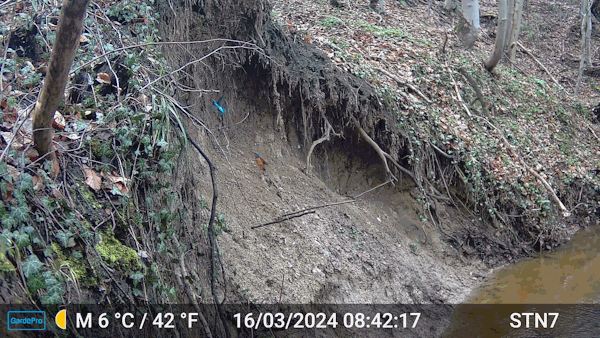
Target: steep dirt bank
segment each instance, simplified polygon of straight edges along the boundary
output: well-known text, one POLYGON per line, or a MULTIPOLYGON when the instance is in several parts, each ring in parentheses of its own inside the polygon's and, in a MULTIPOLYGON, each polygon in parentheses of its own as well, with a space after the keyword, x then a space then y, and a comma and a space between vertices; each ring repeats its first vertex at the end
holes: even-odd
MULTIPOLYGON (((171 5, 159 1, 161 43, 146 42, 157 38, 146 25, 155 10, 141 1, 129 10, 103 2, 92 10, 101 20, 89 28, 81 45, 85 59, 78 64, 67 104, 63 109, 69 129, 56 128, 64 176, 53 180, 44 175, 42 166, 23 164, 24 146, 7 156, 8 170, 20 191, 3 190, 3 232, 7 244, 13 243, 27 265, 27 275, 18 274, 20 259, 11 246, 3 265, 14 266, 7 285, 23 284, 24 293, 10 296, 27 302, 156 303, 222 302, 257 303, 458 303, 493 267, 557 244, 582 224, 597 221, 597 144, 594 138, 600 131, 583 106, 540 78, 532 78, 502 66, 497 74, 482 73, 478 61, 481 51, 465 52, 450 29, 452 15, 433 11, 441 23, 429 26, 417 13, 412 22, 396 19, 412 12, 391 1, 393 13, 380 15, 366 9, 368 2, 348 3, 341 10, 324 1, 293 3, 297 10, 280 16, 264 1, 180 1, 171 5), (545 187, 526 167, 541 173, 574 215, 565 219, 545 187), (472 89, 462 71, 476 79, 493 110, 483 118, 472 89), (214 211, 211 168, 219 193, 214 211), (104 49, 136 41, 112 52, 132 54, 115 56, 104 49), (433 45, 448 35, 445 54, 433 45), (25 202, 30 206, 35 219, 22 216, 25 202), (255 162, 256 151, 266 163, 264 172, 255 162), (215 109, 220 101, 224 114, 215 109)), ((12 91, 13 98, 22 97, 25 103, 5 102, 5 123, 12 127, 21 115, 34 93, 30 81, 38 73, 21 59, 11 63, 10 84, 31 92, 12 91)), ((11 188, 7 177, 1 183, 11 188)), ((441 332, 440 324, 431 335, 441 332)))
MULTIPOLYGON (((210 154, 218 169, 219 209, 227 224, 217 239, 223 265, 224 279, 235 292, 228 300, 243 299, 254 302, 330 302, 385 303, 460 302, 476 281, 473 275, 484 276, 489 266, 509 261, 524 253, 513 248, 499 248, 492 231, 487 234, 477 229, 485 223, 473 223, 459 210, 450 208, 442 201, 435 202, 435 209, 423 210, 422 192, 411 179, 393 168, 400 180, 394 187, 387 185, 363 195, 354 202, 321 208, 311 214, 255 229, 250 227, 269 222, 288 213, 326 204, 345 201, 386 181, 386 172, 380 158, 350 122, 354 115, 368 134, 398 161, 404 165, 409 144, 403 139, 387 104, 382 104, 370 84, 335 67, 324 54, 308 45, 296 43, 274 26, 262 10, 263 2, 257 5, 260 15, 241 3, 234 5, 233 13, 253 13, 239 16, 208 6, 174 15, 165 12, 165 21, 174 27, 164 35, 170 40, 204 40, 213 37, 218 28, 222 38, 253 40, 264 50, 264 54, 241 48, 191 70, 183 81, 189 88, 219 90, 218 94, 185 94, 185 103, 206 125, 197 129, 190 125, 188 130, 210 154), (306 170, 306 158, 313 141, 323 136, 329 123, 332 127, 330 142, 317 145, 311 159, 314 169, 306 170), (209 107, 220 95, 226 98, 228 112, 220 119, 209 107), (265 171, 261 171, 254 161, 255 150, 267 163, 265 171), (226 28, 219 23, 225 21, 232 23, 226 28), (465 244, 462 236, 470 236, 465 244)), ((166 51, 175 68, 190 61, 186 55, 204 55, 221 43, 217 41, 205 47, 190 47, 187 53, 166 51)), ((200 181, 207 170, 202 163, 191 160, 191 176, 185 181, 200 181)), ((197 196, 211 196, 210 186, 195 187, 197 196)), ((437 157, 431 147, 422 157, 437 157)), ((418 183, 424 182, 417 171, 418 183)))
MULTIPOLYGON (((191 70, 183 82, 192 88, 218 90, 219 94, 185 95, 187 105, 201 108, 193 112, 206 123, 195 135, 218 166, 218 184, 222 187, 219 208, 228 225, 217 238, 222 256, 224 280, 237 291, 231 300, 242 299, 254 302, 460 302, 475 282, 473 276, 483 276, 490 267, 513 261, 545 243, 553 245, 563 240, 576 227, 579 214, 566 221, 570 228, 556 227, 562 222, 559 210, 554 209, 549 220, 525 213, 517 218, 505 217, 516 212, 515 200, 490 192, 480 201, 469 178, 460 179, 458 174, 465 166, 449 160, 447 155, 410 138, 413 126, 398 128, 396 111, 413 113, 417 92, 408 90, 411 98, 389 100, 365 81, 335 66, 324 53, 299 40, 311 40, 309 35, 286 36, 265 14, 269 7, 262 3, 250 6, 241 2, 233 6, 235 13, 249 13, 236 17, 214 7, 204 6, 179 22, 183 26, 166 33, 170 40, 203 40, 214 37, 215 31, 220 30, 220 37, 254 41, 265 53, 240 49, 191 70), (370 192, 350 203, 321 208, 310 214, 255 229, 251 227, 275 220, 283 215, 321 205, 340 202, 387 181, 386 169, 372 146, 365 141, 352 121, 353 116, 377 144, 415 174, 415 181, 404 175, 389 163, 395 175, 401 178, 395 187, 388 185, 370 192), (228 112, 221 121, 209 108, 212 100, 222 95, 228 99, 228 112), (330 126, 328 142, 316 144, 311 158, 312 168, 306 168, 306 158, 314 141, 327 135, 330 126), (492 203, 500 220, 492 218, 475 203, 492 203), (267 163, 264 173, 254 162, 255 150, 267 163), (453 202, 435 197, 436 191, 452 192, 453 202), (405 160, 412 155, 421 161, 405 160), (437 166, 444 174, 436 176, 437 166), (531 231, 540 228, 539 236, 531 231), (427 180, 436 181, 432 187, 427 180)), ((214 43, 207 47, 191 48, 191 55, 205 55, 218 44, 214 43)), ((179 52, 171 55, 175 68, 190 61, 179 52)), ((532 176, 526 179, 543 190, 541 184, 532 176)), ((201 196, 210 196, 210 189, 199 188, 201 196)), ((593 192, 586 186, 585 199, 592 198, 593 192)), ((560 191, 561 198, 571 198, 565 190, 560 191)), ((425 92, 434 97, 431 85, 425 92)))

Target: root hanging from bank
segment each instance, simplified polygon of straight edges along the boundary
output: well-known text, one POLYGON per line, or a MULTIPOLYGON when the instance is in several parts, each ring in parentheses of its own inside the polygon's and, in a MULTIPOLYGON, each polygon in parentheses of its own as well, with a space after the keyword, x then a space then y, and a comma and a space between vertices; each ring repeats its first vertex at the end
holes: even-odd
POLYGON ((336 133, 335 131, 327 119, 325 119, 325 135, 322 137, 314 141, 311 145, 311 146, 307 155, 306 164, 306 168, 307 174, 311 172, 312 168, 310 161, 312 153, 313 152, 315 147, 319 144, 330 140, 331 133, 332 131, 334 136, 341 137, 341 133, 336 133))
MULTIPOLYGON (((370 144, 381 158, 383 163, 385 167, 387 177, 391 184, 395 187, 394 181, 399 181, 392 173, 387 162, 386 157, 391 158, 391 156, 382 150, 377 143, 372 140, 372 139, 364 130, 360 125, 358 121, 354 116, 350 116, 360 134, 366 142, 370 144)), ((411 172, 410 176, 414 181, 414 176, 411 172)))

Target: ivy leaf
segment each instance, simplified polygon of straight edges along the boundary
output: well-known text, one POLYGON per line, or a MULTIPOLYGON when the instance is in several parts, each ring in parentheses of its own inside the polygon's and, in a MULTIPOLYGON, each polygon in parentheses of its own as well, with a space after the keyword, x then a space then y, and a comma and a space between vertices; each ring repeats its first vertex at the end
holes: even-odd
POLYGON ((118 189, 114 184, 110 192, 113 195, 117 195, 121 196, 123 195, 119 189, 118 189))
POLYGON ((144 296, 143 292, 141 290, 137 289, 134 288, 133 290, 133 294, 138 297, 143 298, 144 296))
POLYGON ((16 227, 17 223, 17 222, 13 216, 6 214, 2 216, 1 222, 4 228, 10 230, 15 227, 16 227))
POLYGON ((30 174, 26 173, 21 173, 19 180, 17 184, 18 188, 21 192, 24 192, 28 190, 33 190, 33 178, 30 174))
POLYGON ((14 240, 14 241, 17 245, 18 248, 23 248, 29 245, 30 243, 29 239, 29 235, 19 230, 12 232, 12 236, 14 240))
POLYGON ((45 284, 44 283, 44 278, 40 275, 42 274, 36 274, 27 279, 27 286, 30 291, 34 294, 39 290, 44 288, 45 284))
POLYGON ((136 285, 144 278, 143 272, 142 274, 140 271, 136 271, 130 274, 130 277, 133 281, 135 286, 136 285))
POLYGON ((13 207, 11 210, 11 215, 16 221, 20 221, 24 222, 28 220, 29 218, 29 214, 30 210, 28 205, 23 203, 22 203, 17 206, 13 207))
POLYGON ((39 272, 44 264, 40 261, 36 255, 32 254, 31 254, 26 261, 22 262, 22 268, 24 275, 28 278, 39 272))
POLYGON ((64 231, 62 230, 58 230, 55 236, 59 241, 64 248, 69 248, 75 246, 76 244, 74 240, 73 235, 69 230, 64 231))
POLYGON ((163 139, 162 139, 156 143, 156 145, 162 148, 165 148, 168 144, 168 142, 167 142, 163 139))
POLYGON ((47 304, 58 304, 62 303, 62 296, 65 292, 64 288, 61 282, 54 277, 53 272, 47 271, 43 273, 43 275, 45 281, 47 294, 45 296, 41 297, 42 303, 47 304))

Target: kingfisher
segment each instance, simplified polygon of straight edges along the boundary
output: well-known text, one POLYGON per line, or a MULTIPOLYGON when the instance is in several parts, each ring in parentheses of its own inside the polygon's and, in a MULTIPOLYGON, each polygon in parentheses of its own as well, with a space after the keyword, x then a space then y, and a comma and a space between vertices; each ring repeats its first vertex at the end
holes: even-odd
POLYGON ((210 108, 218 110, 220 115, 224 115, 226 112, 225 108, 222 106, 226 105, 224 103, 223 96, 222 96, 216 101, 213 99, 212 98, 213 104, 210 108))
POLYGON ((265 162, 257 152, 254 152, 255 156, 255 160, 261 170, 265 171, 265 162))

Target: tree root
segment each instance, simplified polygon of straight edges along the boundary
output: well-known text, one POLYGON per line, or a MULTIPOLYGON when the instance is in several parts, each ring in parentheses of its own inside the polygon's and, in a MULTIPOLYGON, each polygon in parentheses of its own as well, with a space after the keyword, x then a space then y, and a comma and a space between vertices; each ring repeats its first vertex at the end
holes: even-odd
POLYGON ((335 136, 339 136, 342 134, 337 134, 333 129, 333 128, 326 118, 325 121, 325 136, 322 137, 316 140, 312 143, 308 153, 307 155, 306 164, 306 169, 307 173, 310 173, 312 168, 310 161, 312 153, 315 147, 319 144, 330 140, 330 135, 333 130, 334 137, 335 136))
MULTIPOLYGON (((391 159, 391 156, 383 151, 376 142, 371 139, 371 138, 364 130, 360 125, 357 119, 353 116, 350 118, 354 121, 355 126, 365 141, 371 145, 375 150, 382 160, 384 164, 388 180, 389 180, 394 187, 393 181, 398 180, 392 173, 387 163, 386 156, 391 159)), ((403 168, 403 172, 408 172, 414 181, 414 175, 407 170, 403 168)))

